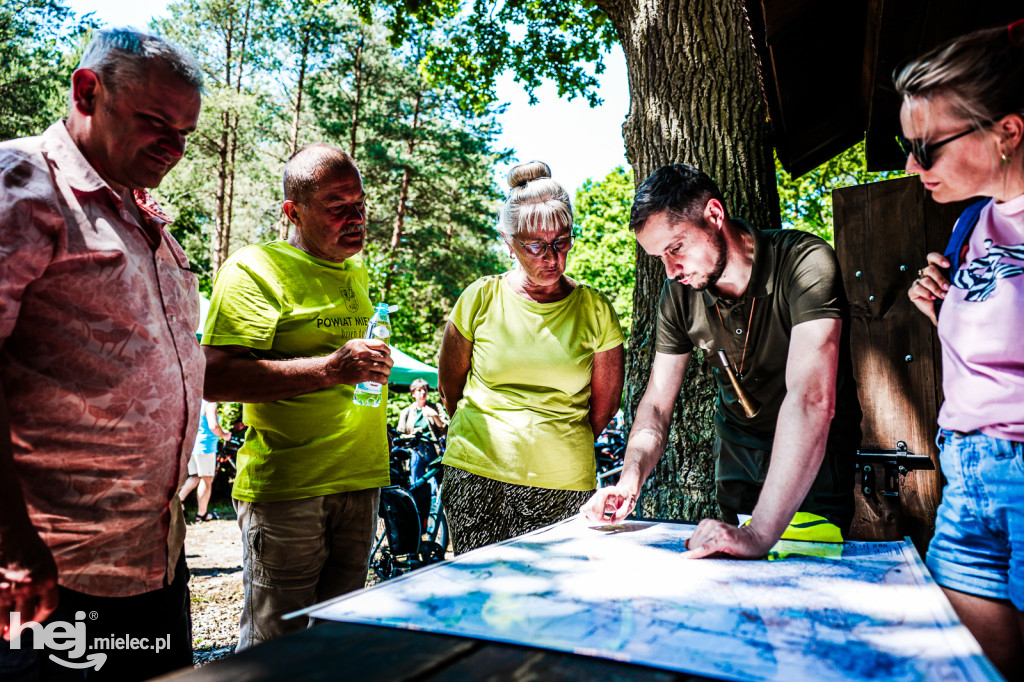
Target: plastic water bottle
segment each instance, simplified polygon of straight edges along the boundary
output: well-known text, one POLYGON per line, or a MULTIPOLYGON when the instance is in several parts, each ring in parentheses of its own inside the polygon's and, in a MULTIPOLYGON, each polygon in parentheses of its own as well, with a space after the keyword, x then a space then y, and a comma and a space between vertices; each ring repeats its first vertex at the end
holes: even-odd
MULTIPOLYGON (((375 311, 368 325, 365 339, 377 339, 389 343, 391 333, 388 304, 381 302, 376 305, 375 311)), ((353 401, 356 405, 375 407, 380 406, 382 391, 382 384, 375 382, 367 381, 359 384, 354 388, 353 401)))

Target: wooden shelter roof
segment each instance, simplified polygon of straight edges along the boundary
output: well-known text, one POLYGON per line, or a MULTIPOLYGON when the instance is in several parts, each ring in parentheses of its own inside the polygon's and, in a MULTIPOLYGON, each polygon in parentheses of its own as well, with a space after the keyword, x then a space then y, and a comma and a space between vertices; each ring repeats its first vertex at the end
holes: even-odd
POLYGON ((1007 24, 1024 16, 1022 0, 745 0, 761 65, 762 83, 772 122, 777 152, 784 168, 793 175, 804 174, 866 137, 869 170, 902 169, 905 160, 893 138, 899 130, 898 113, 900 103, 892 85, 893 72, 913 57, 950 38, 980 28, 1007 24))

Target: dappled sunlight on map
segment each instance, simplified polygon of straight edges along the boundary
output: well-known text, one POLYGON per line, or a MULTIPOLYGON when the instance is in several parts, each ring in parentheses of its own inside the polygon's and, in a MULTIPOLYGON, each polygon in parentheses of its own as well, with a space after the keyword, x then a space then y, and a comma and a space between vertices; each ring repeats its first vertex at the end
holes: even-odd
POLYGON ((487 547, 316 607, 312 612, 318 618, 416 629, 545 647, 736 680, 986 680, 999 679, 927 573, 911 544, 902 542, 827 544, 780 541, 769 560, 752 561, 728 559, 685 560, 685 542, 695 527, 681 524, 629 521, 617 526, 592 526, 577 518, 513 540, 487 547))

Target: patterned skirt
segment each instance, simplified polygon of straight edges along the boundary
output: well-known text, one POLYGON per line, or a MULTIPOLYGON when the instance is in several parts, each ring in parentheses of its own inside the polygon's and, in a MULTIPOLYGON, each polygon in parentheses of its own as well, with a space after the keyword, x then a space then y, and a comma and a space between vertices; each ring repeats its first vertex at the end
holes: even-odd
POLYGON ((573 516, 590 497, 594 491, 555 490, 507 483, 480 476, 445 465, 441 496, 441 500, 449 525, 455 555, 529 532, 573 516))

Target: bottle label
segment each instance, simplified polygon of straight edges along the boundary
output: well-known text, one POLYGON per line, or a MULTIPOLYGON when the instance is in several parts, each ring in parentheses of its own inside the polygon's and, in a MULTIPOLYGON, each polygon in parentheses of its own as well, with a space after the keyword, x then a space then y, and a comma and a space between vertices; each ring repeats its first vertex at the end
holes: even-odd
POLYGON ((359 386, 360 389, 368 393, 377 394, 381 394, 381 384, 376 382, 366 381, 367 382, 362 382, 359 386))
POLYGON ((373 336, 379 339, 384 340, 390 337, 390 331, 387 327, 380 325, 375 325, 372 331, 373 336))

